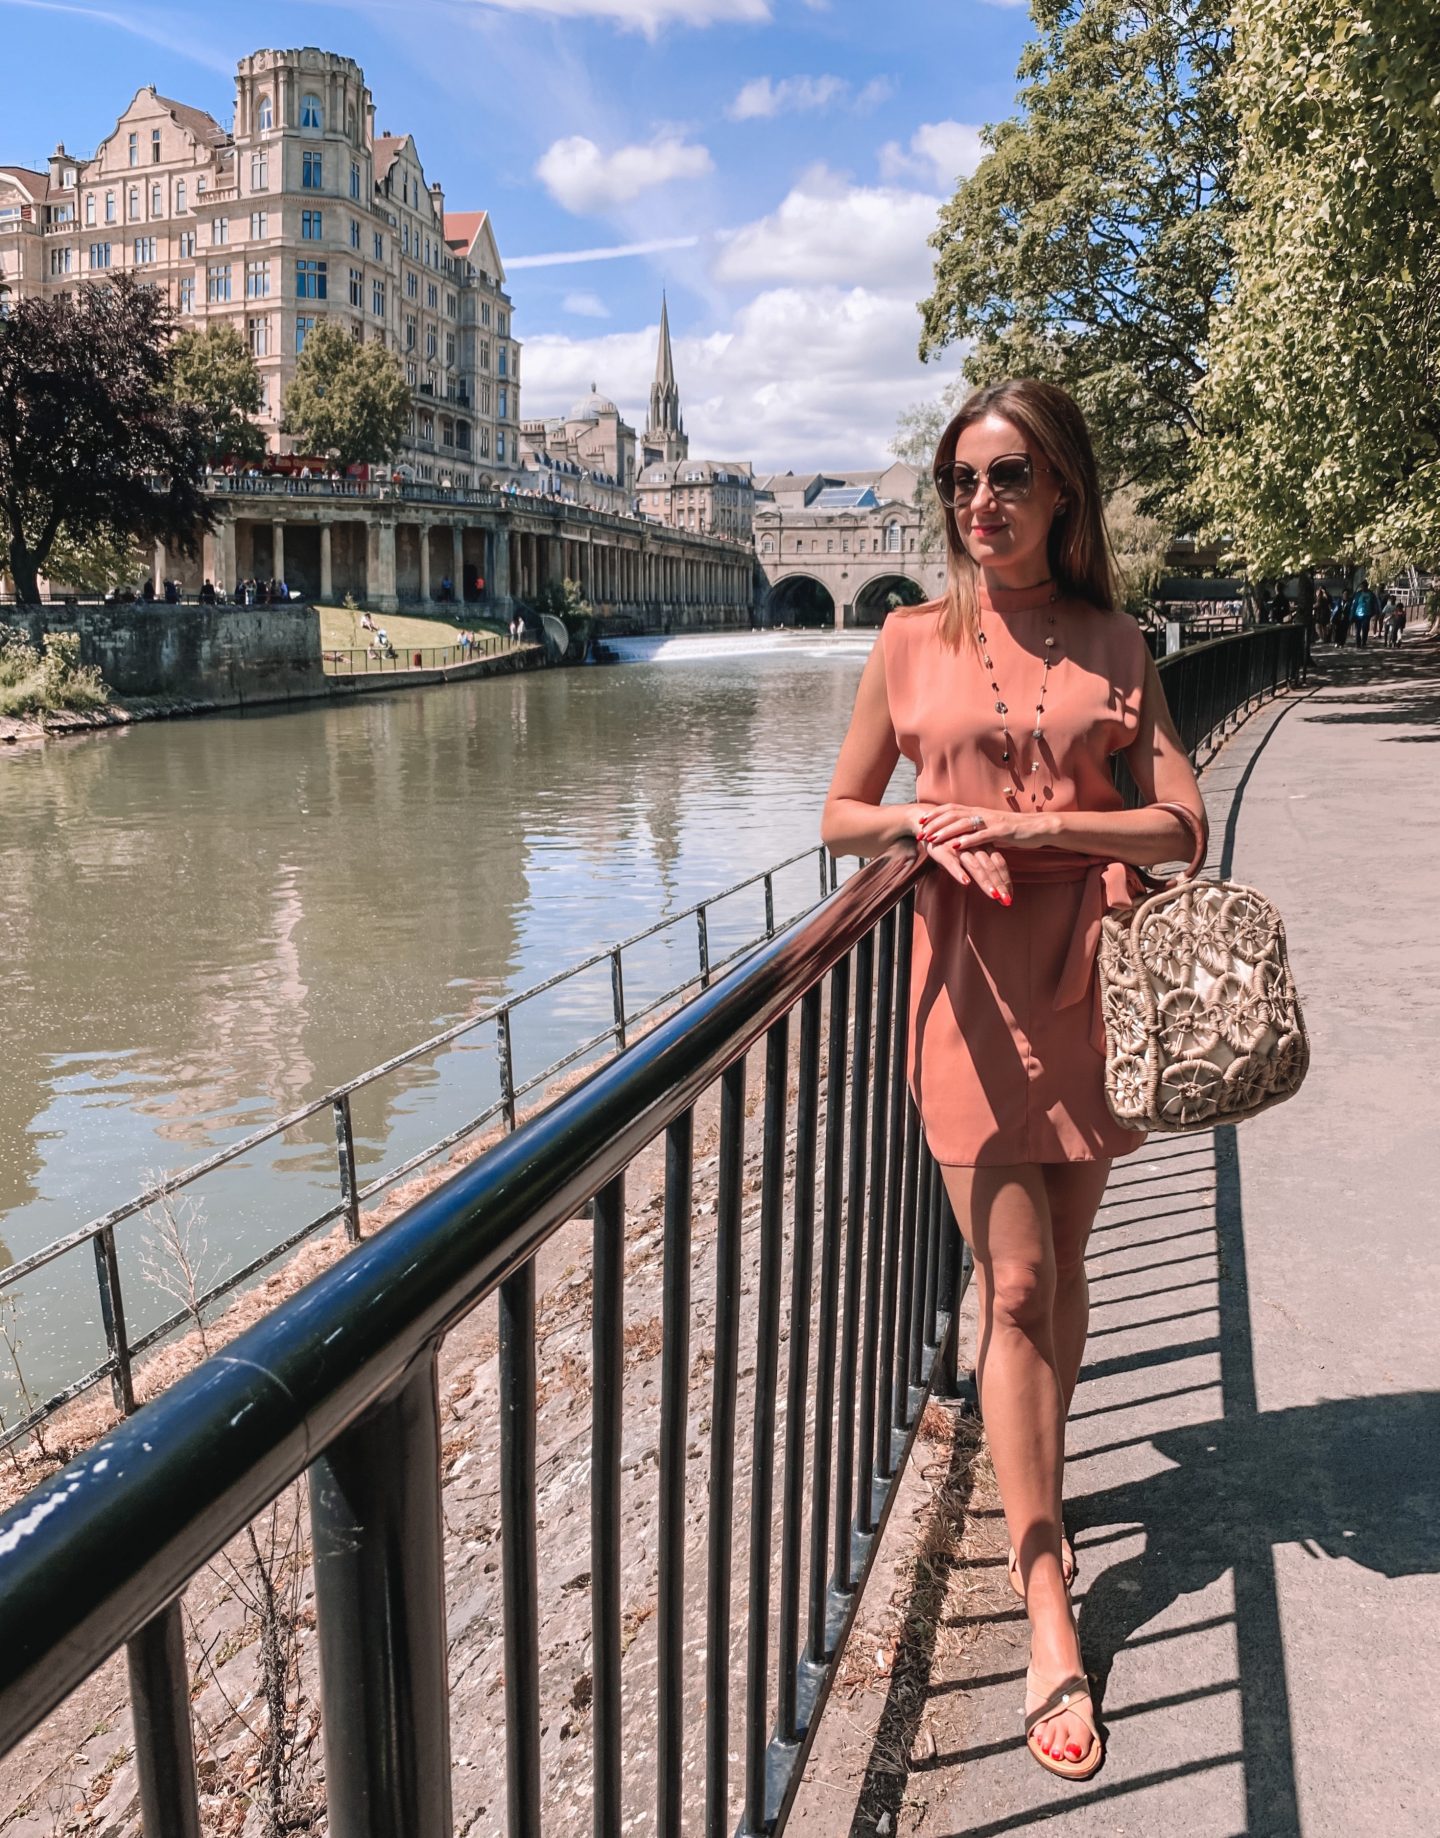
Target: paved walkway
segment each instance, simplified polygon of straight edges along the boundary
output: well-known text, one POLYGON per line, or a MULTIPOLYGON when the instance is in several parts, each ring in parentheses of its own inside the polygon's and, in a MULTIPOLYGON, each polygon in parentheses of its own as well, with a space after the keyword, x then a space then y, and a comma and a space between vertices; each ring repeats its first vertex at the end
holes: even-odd
MULTIPOLYGON (((798 1831, 984 1838, 1041 1825, 1061 1838, 1183 1832, 1196 1838, 1434 1838, 1440 1826, 1440 1178, 1434 1062, 1440 1002, 1440 644, 1408 643, 1399 653, 1320 650, 1309 692, 1262 711, 1224 748, 1204 779, 1214 827, 1211 867, 1262 886, 1282 907, 1313 1044, 1312 1073, 1299 1096, 1237 1130, 1154 1142, 1116 1170, 1092 1245, 1093 1330, 1073 1420, 1066 1496, 1079 1557, 1082 1646, 1103 1692, 1110 1747, 1103 1772, 1078 1787, 1044 1775, 1020 1746, 1026 1625, 1003 1579, 1003 1532, 979 1461, 950 1460, 949 1487, 966 1509, 959 1557, 940 1580, 937 1624, 909 1615, 911 1698, 902 1699, 903 1641, 888 1683, 873 1619, 861 1631, 873 1675, 836 1696, 799 1807, 798 1831)), ((928 1481, 913 1470, 890 1528, 893 1560, 933 1506, 934 1462, 928 1481)))

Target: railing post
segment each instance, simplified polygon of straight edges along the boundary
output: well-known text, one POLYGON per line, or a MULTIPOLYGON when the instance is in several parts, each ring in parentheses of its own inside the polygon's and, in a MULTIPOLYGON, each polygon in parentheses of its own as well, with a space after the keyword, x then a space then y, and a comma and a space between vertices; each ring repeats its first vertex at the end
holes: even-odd
POLYGON ((134 1727, 135 1757, 144 1838, 201 1838, 190 1704, 189 1678, 180 1601, 176 1598, 126 1643, 134 1727))
POLYGON ((610 953, 611 965, 612 996, 614 1019, 614 1030, 618 1049, 624 1051, 627 1045, 623 977, 620 946, 615 946, 610 953))
POLYGON ((773 885, 772 874, 768 871, 764 874, 765 915, 766 937, 773 937, 775 930, 773 885))
POLYGON ((523 1264, 500 1285, 500 1368, 503 1649, 508 1830, 513 1835, 540 1833, 540 1744, 536 1490, 535 1266, 533 1259, 523 1264))
POLYGON ((134 1412, 135 1400, 120 1275, 113 1226, 106 1226, 92 1241, 97 1270, 102 1322, 108 1348, 113 1361, 112 1392, 116 1406, 125 1416, 134 1412))
POLYGON ((510 1009, 508 1005, 499 1010, 496 1017, 500 1080, 503 1111, 507 1128, 513 1132, 516 1126, 516 1111, 510 1009))
POLYGON ((346 1235, 352 1244, 359 1242, 361 1234, 355 1165, 350 1097, 348 1091, 334 1101, 333 1107, 342 1195, 345 1212, 346 1235))
POLYGON ((452 1825, 437 1356, 433 1347, 420 1356, 386 1397, 331 1444, 311 1467, 310 1484, 329 1825, 333 1838, 450 1838, 452 1825))
POLYGON ((703 901, 697 909, 700 980, 702 989, 708 989, 710 985, 710 964, 708 934, 707 908, 703 901))

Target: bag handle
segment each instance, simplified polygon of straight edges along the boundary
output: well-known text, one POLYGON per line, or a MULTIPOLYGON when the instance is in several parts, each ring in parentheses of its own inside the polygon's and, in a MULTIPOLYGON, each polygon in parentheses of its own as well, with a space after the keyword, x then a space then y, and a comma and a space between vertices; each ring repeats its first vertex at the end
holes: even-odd
POLYGON ((1208 837, 1205 825, 1190 809, 1178 803, 1166 801, 1156 801, 1147 808, 1165 811, 1179 818, 1194 839, 1194 845, 1188 866, 1177 875, 1169 878, 1156 876, 1137 866, 1133 869, 1148 891, 1153 893, 1167 891, 1197 876, 1204 864, 1208 846, 1208 837))

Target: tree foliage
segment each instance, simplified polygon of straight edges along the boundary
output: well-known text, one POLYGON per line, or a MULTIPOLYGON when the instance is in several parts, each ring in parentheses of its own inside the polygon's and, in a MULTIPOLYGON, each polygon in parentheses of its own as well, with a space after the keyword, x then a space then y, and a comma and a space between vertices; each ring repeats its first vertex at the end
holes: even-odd
POLYGON ((38 579, 63 531, 73 541, 165 541, 191 554, 211 520, 202 491, 203 436, 194 410, 176 404, 169 390, 171 309, 159 293, 122 275, 104 284, 82 284, 73 299, 24 299, 0 323, 0 526, 7 540, 9 568, 20 601, 38 601, 38 579))
POLYGON ((361 344, 336 322, 322 320, 308 332, 285 403, 285 432, 299 440, 306 452, 335 456, 341 464, 386 461, 393 456, 408 430, 412 399, 398 360, 379 340, 361 344))
POLYGON ((1247 207, 1235 226, 1232 285, 1214 327, 1202 408, 1214 432, 1205 452, 1204 484, 1210 527, 1236 540, 1253 571, 1273 575, 1331 560, 1349 564, 1401 557, 1421 565, 1440 566, 1440 196, 1440 18, 1406 0, 1252 0, 1239 17, 1227 96, 1242 132, 1236 185, 1247 207))
POLYGON ((207 460, 213 465, 226 460, 249 463, 265 452, 265 436, 254 420, 264 407, 260 375, 244 337, 235 326, 218 322, 203 329, 188 326, 174 338, 171 357, 171 388, 176 401, 194 407, 205 434, 207 460))
POLYGON ((972 386, 1015 374, 1042 377, 1068 388, 1087 415, 1107 489, 1138 485, 1142 508, 1182 528, 1188 520, 1195 445, 1206 429, 1195 389, 1203 377, 1210 319, 1226 273, 1235 207, 1230 193, 1235 131, 1225 112, 1223 78, 1231 51, 1227 0, 1031 0, 1037 35, 1021 56, 1020 114, 982 131, 987 154, 945 207, 931 241, 937 252, 934 292, 923 304, 922 358, 959 339, 973 340, 963 373, 972 386))

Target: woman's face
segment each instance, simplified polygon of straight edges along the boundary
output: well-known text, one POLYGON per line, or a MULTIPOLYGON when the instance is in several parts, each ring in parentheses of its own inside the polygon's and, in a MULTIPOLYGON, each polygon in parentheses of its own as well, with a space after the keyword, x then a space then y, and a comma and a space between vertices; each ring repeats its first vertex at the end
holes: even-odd
POLYGON ((1012 567, 1033 559, 1045 573, 1047 537, 1059 501, 1064 495, 1063 483, 1044 455, 1012 422, 992 413, 962 429, 955 453, 956 467, 969 467, 980 477, 973 494, 967 500, 958 488, 953 514, 962 541, 971 558, 981 567, 1012 567), (997 496, 988 479, 988 468, 995 459, 1021 454, 1030 456, 1034 477, 1028 497, 997 496))

